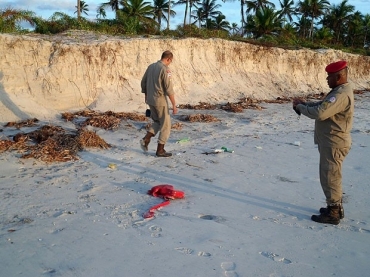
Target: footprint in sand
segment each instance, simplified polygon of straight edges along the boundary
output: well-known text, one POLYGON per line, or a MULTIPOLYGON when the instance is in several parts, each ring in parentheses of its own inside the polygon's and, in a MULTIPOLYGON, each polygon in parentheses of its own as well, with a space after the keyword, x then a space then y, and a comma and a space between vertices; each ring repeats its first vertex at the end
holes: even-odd
POLYGON ((152 231, 151 236, 152 237, 159 237, 163 236, 161 234, 162 228, 158 226, 154 225, 153 225, 149 227, 149 230, 152 231))
POLYGON ((198 256, 209 257, 211 256, 211 254, 207 252, 201 251, 198 253, 198 256))
POLYGON ((184 254, 191 254, 195 251, 189 248, 183 247, 178 247, 174 249, 184 254))
POLYGON ((211 215, 199 215, 200 220, 201 219, 215 221, 215 222, 220 223, 226 221, 225 219, 219 216, 211 215))
POLYGON ((222 262, 221 265, 221 267, 224 271, 224 275, 227 277, 238 277, 238 275, 235 270, 236 266, 234 262, 222 262))
POLYGON ((284 264, 288 264, 292 263, 291 261, 274 253, 268 252, 260 252, 258 253, 265 257, 277 262, 283 262, 284 264))

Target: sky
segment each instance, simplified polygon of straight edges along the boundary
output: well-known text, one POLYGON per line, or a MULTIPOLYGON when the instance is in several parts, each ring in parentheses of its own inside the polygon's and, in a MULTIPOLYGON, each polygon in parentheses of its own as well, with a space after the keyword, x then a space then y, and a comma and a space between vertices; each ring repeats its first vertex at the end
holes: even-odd
MULTIPOLYGON (((33 11, 39 16, 47 20, 54 12, 58 11, 63 12, 73 17, 75 11, 75 7, 77 4, 77 0, 51 0, 47 1, 33 0, 21 0, 14 2, 14 0, 2 0, 0 3, 0 9, 11 7, 17 9, 21 9, 33 11)), ((220 10, 226 16, 226 20, 232 23, 236 23, 240 26, 240 2, 235 0, 226 2, 218 1, 221 6, 220 10)), ((354 5, 355 9, 365 14, 370 14, 370 0, 349 0, 348 4, 354 5)), ((88 4, 89 12, 87 17, 92 20, 96 18, 96 10, 98 5, 109 0, 84 0, 88 4)), ((178 6, 173 9, 178 13, 176 17, 170 21, 171 26, 176 26, 183 22, 184 10, 183 12, 184 6, 178 6)), ((277 8, 281 7, 278 0, 271 0, 275 4, 277 8)), ((111 18, 115 15, 107 10, 107 18, 111 18)), ((342 0, 336 0, 334 1, 330 1, 331 4, 339 4, 342 0)))

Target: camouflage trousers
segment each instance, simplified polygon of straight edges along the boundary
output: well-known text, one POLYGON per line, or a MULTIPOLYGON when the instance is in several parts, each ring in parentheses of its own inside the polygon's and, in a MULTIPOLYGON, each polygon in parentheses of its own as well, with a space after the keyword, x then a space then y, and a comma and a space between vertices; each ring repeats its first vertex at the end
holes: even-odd
POLYGON ((155 106, 149 105, 153 122, 151 126, 148 131, 153 134, 154 134, 154 137, 159 131, 158 143, 161 144, 166 144, 167 141, 170 135, 171 127, 171 119, 169 111, 168 106, 155 106))
POLYGON ((350 151, 350 147, 342 148, 320 147, 319 145, 318 149, 320 154, 320 162, 319 167, 320 181, 323 191, 325 195, 327 204, 340 204, 342 201, 342 165, 345 158, 350 151))

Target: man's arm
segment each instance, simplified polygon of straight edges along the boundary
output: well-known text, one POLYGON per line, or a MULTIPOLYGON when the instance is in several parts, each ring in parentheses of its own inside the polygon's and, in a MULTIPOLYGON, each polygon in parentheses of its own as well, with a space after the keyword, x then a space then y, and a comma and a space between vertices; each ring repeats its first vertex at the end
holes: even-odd
POLYGON ((173 109, 173 114, 177 114, 178 113, 178 109, 177 108, 174 94, 172 94, 168 96, 171 102, 173 109))

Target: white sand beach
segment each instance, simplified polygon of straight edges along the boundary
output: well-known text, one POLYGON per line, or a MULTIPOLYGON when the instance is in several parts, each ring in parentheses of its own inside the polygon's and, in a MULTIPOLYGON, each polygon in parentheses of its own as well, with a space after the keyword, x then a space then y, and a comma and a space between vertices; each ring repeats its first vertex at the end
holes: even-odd
MULTIPOLYGON (((172 119, 173 124, 181 122, 184 128, 172 131, 166 150, 175 154, 170 158, 155 158, 156 139, 152 140, 148 153, 143 153, 138 143, 145 133, 145 123, 125 119, 114 131, 90 127, 112 147, 108 149, 91 149, 79 152, 79 160, 62 163, 46 163, 33 159, 22 159, 16 151, 0 154, 0 276, 84 276, 95 277, 198 276, 255 277, 322 276, 361 277, 369 275, 370 214, 366 203, 370 197, 369 181, 370 131, 369 103, 370 92, 355 95, 355 120, 352 132, 353 146, 343 165, 343 184, 345 217, 338 226, 315 223, 310 218, 325 202, 318 175, 319 154, 313 142, 314 121, 304 117, 298 118, 290 104, 261 103, 263 110, 247 109, 240 113, 233 113, 218 109, 201 111, 182 109, 172 119), (170 184, 185 193, 185 198, 172 200, 171 204, 155 212, 154 218, 146 219, 142 216, 150 207, 164 200, 146 194, 149 189, 159 184, 170 184), (180 121, 181 116, 196 113, 211 114, 221 121, 209 123, 180 121), (233 149, 234 153, 203 154, 223 146, 233 149)), ((264 55, 252 58, 250 54, 242 54, 239 63, 228 59, 229 55, 220 56, 228 67, 221 68, 210 45, 231 49, 229 44, 209 40, 200 48, 201 40, 156 41, 142 40, 125 49, 126 41, 110 42, 109 50, 117 47, 115 54, 125 52, 130 62, 118 59, 99 72, 103 62, 94 53, 88 70, 78 57, 86 46, 75 41, 59 43, 58 49, 51 43, 35 37, 37 48, 26 39, 0 35, 1 53, 13 44, 14 52, 1 55, 1 123, 35 117, 41 121, 37 125, 50 124, 72 130, 77 126, 61 119, 60 112, 88 107, 102 111, 135 111, 144 113, 145 108, 139 86, 141 75, 148 64, 158 59, 163 48, 173 47, 178 58, 172 63, 179 104, 206 102, 220 103, 244 97, 263 99, 323 92, 328 92, 323 69, 326 63, 344 57, 352 61, 369 59, 330 50, 325 53, 269 49, 248 45, 248 51, 264 51, 264 55), (32 47, 32 61, 22 57, 24 47, 32 47), (77 47, 71 56, 61 54, 61 49, 77 47), (146 49, 144 60, 134 48, 146 49), (271 69, 275 64, 286 65, 277 71, 271 69), (196 59, 203 59, 203 65, 195 64, 196 59), (52 49, 59 51, 54 57, 50 56, 52 49), (68 59, 75 59, 75 64, 71 65, 68 59), (191 47, 179 46, 187 42, 191 47), (79 83, 79 90, 71 88, 79 83), (310 61, 301 59, 310 56, 310 61)), ((368 65, 353 64, 351 80, 356 89, 369 88, 369 72, 368 65)), ((20 131, 14 127, 2 127, 1 137, 10 139, 20 131)), ((21 128, 24 133, 38 126, 21 128)), ((93 44, 89 51, 103 47, 93 44)))

